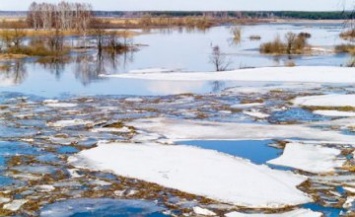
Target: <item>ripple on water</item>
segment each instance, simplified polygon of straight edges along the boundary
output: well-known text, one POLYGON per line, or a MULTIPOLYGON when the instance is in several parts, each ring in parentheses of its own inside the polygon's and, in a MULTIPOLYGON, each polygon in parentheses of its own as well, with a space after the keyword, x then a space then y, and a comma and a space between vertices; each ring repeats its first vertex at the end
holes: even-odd
POLYGON ((165 209, 158 206, 154 203, 149 201, 137 200, 120 200, 104 198, 102 199, 72 199, 47 205, 41 209, 40 214, 41 217, 92 217, 100 216, 113 217, 136 216, 161 217, 166 215, 160 213, 165 209))

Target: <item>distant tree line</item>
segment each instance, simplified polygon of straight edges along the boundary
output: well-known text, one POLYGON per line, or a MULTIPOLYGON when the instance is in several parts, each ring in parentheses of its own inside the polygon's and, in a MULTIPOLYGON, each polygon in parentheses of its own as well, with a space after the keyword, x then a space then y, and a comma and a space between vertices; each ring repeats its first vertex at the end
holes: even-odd
POLYGON ((90 23, 92 16, 92 5, 85 3, 71 3, 63 1, 58 4, 44 3, 39 3, 33 2, 30 6, 28 10, 27 17, 27 21, 30 26, 36 29, 52 29, 69 30, 86 31, 90 23))
POLYGON ((355 15, 350 11, 340 11, 318 12, 313 12, 291 11, 147 11, 143 12, 137 11, 129 11, 125 12, 121 11, 93 11, 94 15, 100 17, 118 17, 139 18, 144 16, 148 14, 153 17, 165 16, 166 17, 179 17, 196 16, 220 17, 222 18, 226 17, 233 18, 283 18, 306 19, 312 19, 316 20, 323 19, 348 19, 355 15))

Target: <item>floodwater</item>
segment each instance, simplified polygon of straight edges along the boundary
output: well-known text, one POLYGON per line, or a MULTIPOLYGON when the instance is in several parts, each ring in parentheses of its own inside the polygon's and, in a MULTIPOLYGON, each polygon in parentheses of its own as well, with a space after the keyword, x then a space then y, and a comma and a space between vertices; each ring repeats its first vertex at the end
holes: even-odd
POLYGON ((242 158, 247 159, 256 164, 266 164, 268 161, 278 157, 282 152, 282 150, 269 146, 273 141, 271 140, 212 140, 193 140, 189 141, 182 141, 177 144, 189 145, 205 149, 215 150, 223 153, 242 158))
MULTIPOLYGON (((344 26, 339 24, 261 24, 242 26, 242 40, 238 43, 233 42, 230 26, 215 27, 205 31, 178 29, 154 29, 147 33, 136 36, 133 40, 140 47, 139 51, 102 59, 98 58, 94 50, 89 50, 85 53, 73 54, 70 61, 39 62, 36 58, 1 62, 11 67, 0 75, 0 188, 15 194, 14 199, 27 199, 42 206, 31 215, 52 216, 149 216, 155 217, 166 216, 161 212, 167 210, 182 216, 182 210, 191 208, 199 203, 199 198, 185 197, 167 189, 152 188, 153 193, 141 188, 147 185, 134 179, 118 177, 108 172, 77 170, 66 164, 67 158, 81 151, 95 146, 98 141, 129 141, 132 137, 131 132, 93 132, 92 127, 103 127, 116 121, 165 116, 170 118, 228 122, 268 124, 303 124, 334 119, 315 114, 302 108, 290 107, 288 100, 298 94, 314 94, 352 90, 351 87, 322 86, 303 90, 303 86, 288 90, 281 94, 276 92, 246 94, 224 90, 235 87, 279 87, 277 83, 263 83, 183 81, 154 81, 100 77, 100 74, 126 73, 132 70, 152 68, 174 69, 184 71, 214 71, 213 66, 208 62, 212 46, 218 45, 230 61, 230 69, 284 65, 290 58, 298 65, 324 65, 337 66, 345 64, 350 56, 344 54, 340 55, 326 52, 310 56, 277 57, 259 54, 259 44, 269 41, 290 31, 312 33, 310 44, 326 50, 344 42, 338 36, 344 26), (90 120, 90 124, 57 127, 52 124, 58 121, 75 119, 90 120), (52 107, 42 101, 55 98, 75 106, 52 107), (263 99, 257 107, 236 109, 232 107, 247 102, 252 102, 256 99, 263 99), (259 111, 269 114, 269 118, 262 119, 248 115, 242 111, 259 111), (259 35, 263 38, 259 41, 249 41, 250 35, 259 35), (173 204, 178 205, 170 210, 161 207, 173 204), (120 200, 107 198, 125 198, 120 200), (56 190, 49 190, 54 186, 56 190), (70 206, 70 212, 66 213, 70 206)), ((217 151, 234 156, 247 159, 256 164, 262 164, 281 155, 282 150, 269 146, 274 140, 263 140, 219 141, 192 140, 179 143, 217 151)), ((315 203, 304 206, 313 210, 324 212, 326 216, 332 216, 340 209, 323 207, 315 203)), ((320 186, 327 193, 333 191, 334 183, 311 183, 320 186)), ((19 212, 27 215, 31 210, 29 205, 19 212)), ((325 194, 320 200, 326 201, 330 195, 325 194)), ((275 169, 285 168, 269 166, 275 169)))
MULTIPOLYGON (((303 32, 309 32, 312 36, 309 40, 309 44, 328 50, 339 44, 345 42, 337 36, 344 29, 342 24, 262 24, 242 26, 242 37, 239 43, 234 43, 232 39, 231 26, 225 26, 215 27, 204 31, 181 29, 154 29, 147 33, 142 34, 133 38, 133 43, 139 45, 139 51, 111 57, 98 58, 95 51, 89 50, 87 52, 73 55, 73 60, 67 61, 38 62, 33 58, 29 58, 23 61, 12 61, 5 63, 11 66, 9 71, 1 74, 0 91, 17 92, 52 98, 56 97, 92 95, 138 95, 147 96, 192 93, 200 94, 220 91, 215 85, 208 82, 191 81, 187 82, 167 81, 163 82, 157 81, 147 81, 128 79, 109 79, 100 77, 99 74, 109 74, 126 73, 132 70, 152 68, 161 68, 188 71, 215 71, 214 66, 209 62, 212 46, 218 45, 226 56, 227 61, 231 63, 228 69, 235 69, 249 67, 282 66, 291 59, 297 65, 308 65, 312 66, 323 65, 339 66, 348 63, 349 56, 345 54, 332 54, 327 52, 313 55, 295 56, 290 57, 284 56, 277 57, 259 54, 259 48, 261 43, 270 41, 279 34, 281 38, 285 33, 292 31, 296 33, 303 32), (263 38, 259 41, 253 41, 248 38, 252 35, 259 35, 263 38)), ((226 82, 224 88, 231 87, 236 84, 226 82)))

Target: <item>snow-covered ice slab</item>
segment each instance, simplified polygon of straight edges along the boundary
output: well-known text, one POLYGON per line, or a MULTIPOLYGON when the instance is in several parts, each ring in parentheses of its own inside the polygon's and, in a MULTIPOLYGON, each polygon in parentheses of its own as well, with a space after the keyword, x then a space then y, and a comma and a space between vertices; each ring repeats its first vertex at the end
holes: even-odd
POLYGON ((355 144, 354 136, 344 135, 335 131, 327 131, 315 128, 308 127, 305 125, 271 125, 248 123, 226 123, 205 121, 185 120, 180 120, 164 118, 152 118, 150 119, 140 119, 128 123, 128 125, 133 126, 138 129, 165 136, 166 138, 174 141, 200 139, 207 140, 231 140, 262 139, 285 138, 301 138, 307 140, 315 140, 330 143, 340 143, 355 144))
POLYGON ((289 172, 274 170, 266 166, 255 165, 243 159, 234 157, 213 151, 188 146, 160 145, 154 143, 146 144, 122 143, 100 144, 98 147, 80 152, 77 156, 70 157, 68 161, 75 166, 90 169, 112 171, 119 175, 135 178, 158 184, 163 186, 198 195, 205 196, 212 199, 237 205, 255 208, 277 208, 306 203, 313 200, 295 187, 304 182, 307 178, 289 172))
POLYGON ((343 67, 313 66, 300 66, 298 67, 271 67, 247 69, 240 69, 232 71, 216 72, 185 72, 163 73, 159 72, 155 73, 148 73, 144 71, 140 73, 133 73, 109 75, 101 75, 107 77, 128 78, 137 79, 162 80, 201 81, 268 81, 291 82, 302 82, 325 83, 355 83, 355 71, 353 68, 343 67))
POLYGON ((144 69, 138 69, 129 71, 129 73, 135 74, 139 74, 154 73, 165 73, 181 71, 182 70, 177 69, 161 68, 148 68, 144 69))
POLYGON ((297 209, 299 210, 295 210, 283 213, 271 214, 248 214, 237 212, 232 212, 225 215, 227 217, 319 217, 323 216, 323 214, 319 212, 315 212, 308 209, 297 209))
POLYGON ((62 120, 54 122, 50 122, 47 124, 48 126, 59 127, 67 127, 83 125, 93 125, 93 123, 92 121, 88 121, 79 119, 74 119, 70 120, 62 120))
POLYGON ((325 116, 336 117, 355 117, 355 112, 349 112, 333 110, 316 110, 312 112, 315 114, 317 114, 325 116))
POLYGON ((305 171, 315 173, 324 173, 333 172, 337 168, 341 167, 345 163, 345 159, 338 159, 337 157, 342 152, 338 149, 325 147, 319 145, 309 144, 294 143, 290 143, 286 145, 286 146, 283 154, 279 157, 274 159, 267 162, 271 164, 285 166, 299 169, 305 171))
POLYGON ((334 107, 345 107, 349 106, 351 107, 355 107, 355 95, 346 95, 335 94, 331 95, 320 95, 316 96, 298 97, 292 101, 295 105, 304 106, 313 106, 334 107))

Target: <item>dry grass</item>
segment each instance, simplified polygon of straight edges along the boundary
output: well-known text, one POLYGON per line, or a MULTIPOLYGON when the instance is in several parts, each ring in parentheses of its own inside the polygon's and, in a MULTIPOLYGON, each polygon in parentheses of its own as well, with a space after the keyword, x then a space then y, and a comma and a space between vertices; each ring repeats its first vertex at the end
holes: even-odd
POLYGON ((290 61, 285 62, 285 66, 289 67, 293 67, 297 65, 296 64, 294 61, 290 60, 290 61))
POLYGON ((337 45, 335 48, 335 52, 338 53, 346 53, 355 54, 355 45, 353 44, 340 44, 342 45, 337 45))
POLYGON ((280 55, 289 54, 306 54, 311 53, 311 49, 310 48, 307 44, 307 38, 309 37, 302 34, 297 35, 291 32, 290 32, 285 35, 285 39, 284 41, 279 37, 281 36, 276 36, 274 40, 273 41, 261 44, 260 48, 260 52, 266 54, 280 55), (290 36, 293 36, 291 40, 290 36))
POLYGON ((22 54, 0 54, 0 60, 4 60, 15 59, 20 59, 28 57, 28 55, 22 54))
POLYGON ((355 39, 355 29, 351 29, 346 31, 345 31, 341 33, 340 32, 340 37, 346 40, 351 40, 355 39))
POLYGON ((312 111, 319 110, 331 110, 344 111, 346 112, 351 111, 355 111, 355 107, 349 106, 336 107, 332 106, 305 106, 302 108, 307 109, 312 111))
MULTIPOLYGON (((53 30, 46 30, 38 29, 40 30, 32 29, 23 29, 25 30, 20 30, 22 31, 29 37, 36 37, 51 36, 53 35, 55 31, 53 30)), ((103 35, 116 34, 117 36, 130 38, 135 36, 139 34, 139 33, 133 31, 125 30, 119 30, 115 31, 102 31, 102 33, 103 35)), ((61 32, 64 36, 79 36, 83 34, 79 32, 74 30, 69 30, 61 32)), ((97 30, 93 29, 92 29, 87 32, 87 35, 92 36, 97 35, 97 30)), ((0 35, 3 31, 5 30, 0 30, 0 35)), ((14 31, 12 30, 6 30, 9 31, 14 31)))

